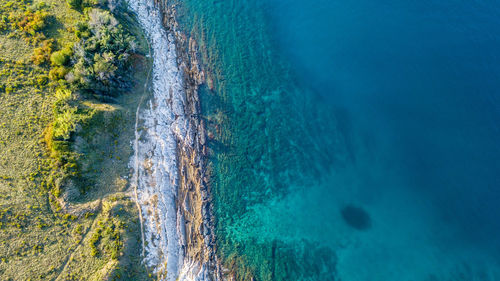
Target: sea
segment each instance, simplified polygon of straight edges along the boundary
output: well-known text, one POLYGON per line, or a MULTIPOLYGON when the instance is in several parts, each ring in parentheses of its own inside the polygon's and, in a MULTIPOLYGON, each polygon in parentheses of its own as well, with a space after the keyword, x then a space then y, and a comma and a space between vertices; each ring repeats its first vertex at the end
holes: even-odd
POLYGON ((210 169, 218 255, 226 268, 240 280, 447 281, 500 280, 500 2, 491 0, 400 0, 182 0, 178 8, 180 29, 197 41, 208 82, 201 89, 201 103, 210 143, 210 169))

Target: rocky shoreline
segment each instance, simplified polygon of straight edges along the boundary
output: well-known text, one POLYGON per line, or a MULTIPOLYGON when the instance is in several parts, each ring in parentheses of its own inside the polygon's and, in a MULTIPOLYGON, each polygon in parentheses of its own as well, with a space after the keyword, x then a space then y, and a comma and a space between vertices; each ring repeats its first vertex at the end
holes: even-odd
POLYGON ((194 134, 194 142, 191 147, 184 142, 178 141, 179 174, 181 178, 178 193, 177 205, 186 220, 187 256, 208 266, 212 280, 222 280, 222 267, 216 254, 213 209, 209 176, 206 169, 208 152, 205 120, 201 116, 201 110, 198 92, 199 86, 206 82, 205 75, 199 60, 198 45, 194 39, 179 31, 175 6, 167 0, 156 1, 163 13, 164 25, 168 32, 174 34, 177 53, 178 64, 184 73, 184 87, 186 98, 185 112, 194 134))
POLYGON ((146 0, 129 0, 130 9, 137 14, 140 23, 151 41, 151 50, 154 57, 152 81, 153 94, 146 108, 137 111, 141 126, 136 125, 135 153, 131 165, 134 171, 132 185, 136 191, 136 197, 141 215, 142 231, 145 265, 157 275, 159 280, 215 281, 222 280, 222 268, 216 254, 211 193, 207 171, 207 146, 205 128, 205 123, 200 114, 199 86, 206 80, 198 59, 196 42, 178 31, 178 26, 175 15, 175 5, 166 1, 146 0))

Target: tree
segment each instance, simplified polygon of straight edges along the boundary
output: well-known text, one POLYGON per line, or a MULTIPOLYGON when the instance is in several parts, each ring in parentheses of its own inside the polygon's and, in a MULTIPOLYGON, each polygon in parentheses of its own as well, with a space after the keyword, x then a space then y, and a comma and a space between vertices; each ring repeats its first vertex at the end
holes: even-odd
POLYGON ((127 79, 128 58, 130 57, 130 53, 134 51, 135 47, 132 43, 134 39, 119 23, 117 19, 109 12, 99 9, 92 9, 88 14, 90 20, 86 23, 78 23, 76 33, 81 40, 72 47, 72 59, 73 67, 70 73, 66 77, 67 81, 95 94, 106 96, 112 96, 117 94, 126 88, 130 83, 127 79))

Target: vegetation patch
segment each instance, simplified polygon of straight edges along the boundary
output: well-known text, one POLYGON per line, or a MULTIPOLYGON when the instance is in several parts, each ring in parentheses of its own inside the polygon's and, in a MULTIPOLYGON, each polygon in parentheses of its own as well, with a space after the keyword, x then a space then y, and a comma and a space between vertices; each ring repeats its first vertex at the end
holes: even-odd
POLYGON ((131 152, 130 142, 133 137, 134 114, 139 100, 143 94, 150 63, 146 58, 148 44, 120 1, 88 0, 76 1, 54 0, 28 0, 12 1, 0 0, 0 274, 2 280, 148 280, 148 275, 140 261, 140 233, 136 208, 127 193, 128 162, 131 152))

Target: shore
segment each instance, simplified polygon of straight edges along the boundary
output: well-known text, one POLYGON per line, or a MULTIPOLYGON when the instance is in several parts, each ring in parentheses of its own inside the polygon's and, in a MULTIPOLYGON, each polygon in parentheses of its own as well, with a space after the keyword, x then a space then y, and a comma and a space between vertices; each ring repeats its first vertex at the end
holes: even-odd
POLYGON ((153 69, 152 78, 153 96, 139 113, 139 122, 136 135, 135 156, 131 163, 134 170, 133 184, 137 191, 137 197, 142 215, 144 252, 146 265, 162 280, 222 280, 221 267, 216 257, 214 229, 209 182, 206 172, 206 160, 207 152, 204 120, 200 118, 200 103, 198 95, 198 88, 204 81, 204 74, 198 62, 196 42, 177 31, 174 7, 160 2, 153 3, 146 0, 129 1, 129 8, 135 12, 150 41, 153 58, 153 69))

